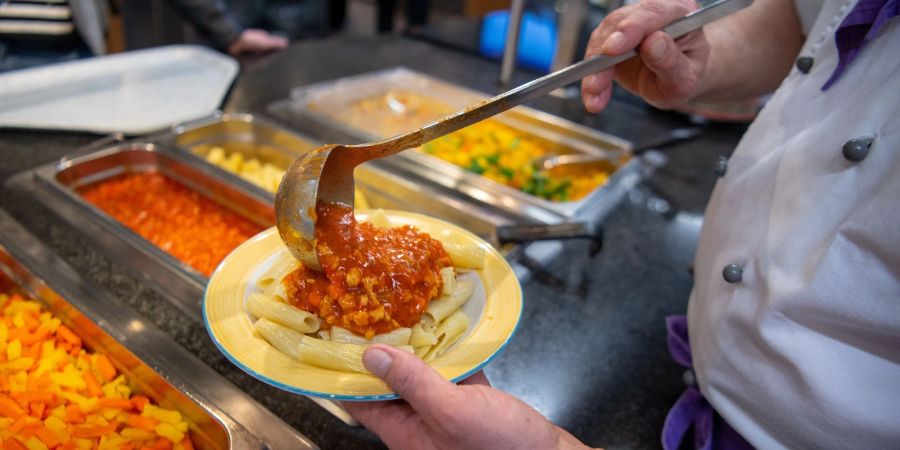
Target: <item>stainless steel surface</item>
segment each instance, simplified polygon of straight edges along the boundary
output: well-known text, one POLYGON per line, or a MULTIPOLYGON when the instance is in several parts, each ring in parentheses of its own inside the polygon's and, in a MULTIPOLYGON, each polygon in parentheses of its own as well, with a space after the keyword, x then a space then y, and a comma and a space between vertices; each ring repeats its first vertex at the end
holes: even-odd
MULTIPOLYGON (((409 91, 458 107, 482 100, 486 95, 401 67, 316 84, 295 89, 291 98, 271 104, 268 111, 277 118, 326 140, 364 142, 384 138, 370 130, 358 129, 326 115, 336 108, 347 108, 360 101, 396 89, 409 91)), ((603 220, 603 211, 608 210, 622 198, 616 183, 633 183, 633 177, 641 172, 643 163, 633 158, 613 173, 610 182, 596 189, 586 197, 576 202, 551 202, 485 178, 451 163, 418 151, 410 151, 369 163, 405 173, 413 173, 433 184, 459 193, 476 202, 534 222, 555 223, 570 220, 603 220)), ((627 159, 631 146, 630 142, 529 107, 519 106, 492 119, 512 128, 522 135, 548 143, 559 153, 581 153, 627 159)))
POLYGON ((501 70, 499 80, 499 84, 502 90, 509 87, 517 58, 517 50, 519 39, 520 28, 524 10, 525 0, 512 0, 507 19, 507 31, 505 39, 503 57, 501 63, 501 70))
POLYGON ((150 398, 163 407, 178 409, 189 422, 191 437, 198 449, 265 449, 316 449, 315 445, 201 362, 132 310, 119 304, 107 294, 84 281, 74 270, 48 249, 4 212, 0 210, 0 291, 20 288, 46 305, 48 309, 81 337, 88 348, 106 354, 126 377, 135 391, 150 398))
MULTIPOLYGON (((413 131, 395 137, 372 143, 351 145, 331 144, 305 154, 289 168, 278 190, 275 202, 276 225, 282 239, 295 257, 313 268, 320 268, 315 249, 316 206, 322 201, 353 206, 354 192, 353 172, 356 166, 367 161, 384 157, 412 148, 508 110, 513 107, 537 98, 554 90, 611 67, 636 55, 633 50, 618 56, 598 55, 520 86, 413 131)), ((695 11, 665 27, 663 31, 676 38, 745 7, 753 0, 723 0, 715 4, 695 11)))

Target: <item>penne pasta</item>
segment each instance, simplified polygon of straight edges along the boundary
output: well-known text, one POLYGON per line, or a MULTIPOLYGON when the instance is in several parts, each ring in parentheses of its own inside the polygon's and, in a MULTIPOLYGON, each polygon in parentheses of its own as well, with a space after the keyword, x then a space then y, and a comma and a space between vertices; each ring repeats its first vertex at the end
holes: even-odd
MULTIPOLYGON (((432 268, 434 276, 439 274, 442 281, 442 289, 438 297, 430 300, 417 323, 411 327, 402 327, 366 339, 353 323, 343 322, 341 328, 332 321, 327 326, 316 314, 305 311, 288 303, 284 278, 298 267, 286 252, 283 259, 275 262, 272 270, 256 283, 261 292, 251 294, 246 300, 246 310, 257 319, 254 326, 258 334, 279 351, 305 364, 338 371, 368 373, 362 363, 362 355, 368 345, 379 343, 390 345, 415 354, 427 362, 440 356, 461 339, 471 324, 462 308, 474 293, 476 286, 474 281, 459 278, 460 274, 484 267, 486 254, 484 247, 466 242, 465 236, 445 232, 440 235, 440 241, 453 263, 452 267, 432 268), (324 325, 329 329, 320 329, 324 325)), ((369 212, 367 222, 378 228, 392 227, 392 223, 383 209, 369 212)), ((365 300, 379 302, 379 298, 369 295, 365 300)), ((340 304, 345 312, 351 307, 340 304)), ((399 325, 396 320, 388 329, 399 325)), ((371 328, 366 331, 371 335, 371 328)))
POLYGON ((297 351, 299 360, 308 364, 334 370, 367 373, 362 363, 362 356, 365 346, 361 345, 343 343, 322 340, 304 336, 300 342, 297 351))
POLYGON ((265 340, 279 351, 293 358, 298 359, 299 357, 298 347, 300 342, 304 339, 305 335, 297 331, 274 322, 265 318, 261 318, 254 323, 254 328, 265 340))
POLYGON ((438 342, 428 352, 424 358, 427 361, 431 361, 436 357, 441 355, 451 346, 462 337, 469 325, 469 319, 462 311, 458 310, 440 324, 435 332, 438 342))
MULTIPOLYGON (((282 303, 287 303, 287 294, 284 285, 281 281, 285 276, 293 270, 296 266, 291 259, 290 262, 280 263, 274 265, 281 268, 267 274, 257 282, 257 286, 261 289, 262 293, 282 303)), ((285 258, 292 258, 290 255, 285 255, 285 258)))
POLYGON ((456 278, 455 269, 452 267, 446 267, 440 270, 441 275, 443 284, 443 288, 442 293, 445 295, 449 295, 455 290, 456 286, 456 278))
POLYGON ((279 302, 263 294, 257 293, 252 293, 247 300, 247 308, 251 315, 257 318, 264 318, 293 329, 302 333, 313 333, 319 330, 321 322, 319 318, 312 314, 287 304, 279 302))
MULTIPOLYGON (((333 370, 369 373, 362 364, 362 354, 367 346, 330 341, 326 341, 306 336, 303 336, 297 348, 298 359, 304 363, 333 370)), ((404 345, 397 348, 413 353, 413 347, 404 345)))
POLYGON ((381 343, 397 347, 398 346, 409 345, 412 331, 410 328, 401 327, 390 332, 376 335, 370 340, 364 338, 355 334, 350 331, 340 327, 332 327, 330 331, 330 338, 332 341, 362 345, 368 345, 374 343, 381 343))
POLYGON ((426 331, 422 323, 420 322, 413 327, 409 341, 409 345, 414 347, 431 346, 437 344, 437 340, 432 326, 430 330, 426 331))
POLYGON ((433 319, 435 323, 440 323, 463 305, 471 296, 474 291, 474 282, 467 280, 461 280, 457 282, 456 289, 449 295, 440 297, 430 302, 426 310, 426 314, 430 315, 433 319))
POLYGON ((389 228, 391 225, 390 221, 385 211, 381 209, 377 209, 369 214, 366 221, 370 223, 377 228, 389 228))
POLYGON ((484 263, 486 252, 484 248, 480 246, 454 242, 448 242, 442 241, 442 245, 444 249, 448 254, 456 267, 465 268, 480 269, 484 267, 484 263))

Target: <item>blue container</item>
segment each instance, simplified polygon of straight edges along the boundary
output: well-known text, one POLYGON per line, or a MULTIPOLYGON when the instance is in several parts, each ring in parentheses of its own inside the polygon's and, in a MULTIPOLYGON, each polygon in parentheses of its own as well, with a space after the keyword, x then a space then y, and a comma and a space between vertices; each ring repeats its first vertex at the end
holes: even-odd
MULTIPOLYGON (((557 25, 552 15, 540 15, 526 10, 523 15, 518 42, 517 62, 519 66, 538 70, 544 72, 549 72, 555 54, 557 43, 557 25)), ((479 42, 479 51, 482 55, 494 59, 502 59, 509 15, 509 11, 504 10, 490 13, 483 17, 479 42)))

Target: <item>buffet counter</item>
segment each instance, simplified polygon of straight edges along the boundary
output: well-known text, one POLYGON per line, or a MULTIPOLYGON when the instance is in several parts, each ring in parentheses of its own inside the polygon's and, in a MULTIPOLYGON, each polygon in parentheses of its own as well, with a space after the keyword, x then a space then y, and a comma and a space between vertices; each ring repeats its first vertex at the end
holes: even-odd
MULTIPOLYGON (((563 191, 546 192, 545 199, 530 199, 540 191, 513 192, 508 186, 481 189, 538 206, 552 213, 520 216, 527 222, 551 224, 556 220, 585 220, 603 228, 603 248, 594 255, 581 239, 554 242, 555 251, 538 258, 520 243, 504 252, 528 278, 523 284, 525 308, 517 334, 505 351, 484 370, 495 387, 519 397, 588 444, 608 448, 657 448, 665 413, 683 391, 682 371, 667 355, 664 317, 685 312, 691 285, 690 265, 706 202, 716 179, 714 168, 717 158, 729 155, 743 131, 743 126, 710 125, 695 139, 666 148, 622 189, 616 200, 568 217, 568 210, 549 204, 563 191)), ((241 177, 227 172, 228 156, 212 146, 192 146, 191 139, 203 140, 227 127, 210 121, 137 142, 116 140, 85 148, 101 136, 75 133, 0 130, 0 180, 0 207, 88 282, 104 288, 124 310, 135 313, 321 448, 379 448, 383 445, 368 431, 344 423, 311 400, 260 383, 231 364, 213 345, 199 317, 197 304, 172 299, 195 298, 203 290, 208 263, 179 266, 172 256, 143 244, 115 238, 121 224, 91 219, 89 203, 73 200, 88 194, 81 188, 100 179, 84 168, 150 165, 193 189, 226 197, 259 227, 271 223, 266 175, 241 177), (43 186, 43 195, 16 181, 24 173, 43 186), (57 162, 68 157, 70 173, 64 175, 57 162), (150 158, 145 153, 158 147, 167 147, 150 158), (51 201, 34 201, 42 195, 51 201)), ((240 126, 243 117, 257 117, 313 143, 341 138, 283 104, 285 99, 298 99, 295 88, 399 66, 475 92, 495 93, 498 64, 401 37, 371 38, 340 37, 301 43, 268 58, 245 65, 224 109, 249 113, 225 115, 240 126)), ((529 105, 537 117, 548 112, 590 135, 601 134, 618 148, 638 148, 690 123, 680 116, 651 110, 618 92, 608 111, 594 117, 583 112, 578 98, 546 97, 529 105)), ((460 209, 472 199, 463 195, 435 203, 442 207, 428 213, 444 216, 487 237, 497 226, 518 221, 517 211, 460 209)), ((391 196, 379 194, 387 182, 417 163, 414 159, 372 168, 359 179, 376 203, 391 196)), ((438 182, 422 191, 405 179, 390 183, 406 190, 391 192, 398 197, 445 193, 449 186, 438 182)), ((515 82, 526 82, 530 76, 521 72, 515 82)), ((435 177, 420 171, 412 175, 425 179, 435 177)), ((274 147, 285 142, 274 136, 270 144, 274 147)), ((42 279, 53 278, 43 269, 42 279)))

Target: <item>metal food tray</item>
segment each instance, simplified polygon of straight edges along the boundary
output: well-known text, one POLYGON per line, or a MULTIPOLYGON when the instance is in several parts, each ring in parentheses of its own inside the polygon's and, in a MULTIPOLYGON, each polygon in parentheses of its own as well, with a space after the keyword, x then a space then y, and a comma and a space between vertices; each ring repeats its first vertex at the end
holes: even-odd
MULTIPOLYGON (((625 191, 619 185, 626 184, 630 186, 640 179, 639 160, 631 158, 611 174, 609 181, 579 201, 569 202, 551 202, 477 175, 453 164, 420 152, 408 151, 384 160, 392 166, 413 173, 440 185, 456 190, 473 199, 542 223, 557 223, 574 219, 598 221, 618 203, 625 191)), ((311 105, 326 105, 330 108, 343 108, 357 101, 394 89, 412 91, 444 102, 461 110, 491 96, 474 91, 401 67, 294 88, 290 98, 270 105, 269 112, 279 118, 294 124, 298 121, 312 123, 315 133, 334 141, 353 143, 377 141, 387 137, 349 126, 311 109, 311 105)), ((529 107, 519 106, 494 118, 521 132, 558 145, 570 153, 605 155, 617 158, 630 156, 631 143, 620 138, 588 128, 529 107)))
POLYGON ((48 249, 4 212, 0 210, 0 292, 21 292, 42 302, 54 315, 81 337, 88 348, 106 354, 121 373, 125 374, 132 389, 163 407, 179 410, 189 423, 189 433, 197 449, 314 449, 318 447, 205 365, 128 307, 119 304, 106 293, 84 281, 74 270, 48 249))
POLYGON ((223 148, 227 152, 239 152, 247 158, 255 158, 285 169, 300 155, 319 147, 318 143, 307 137, 284 130, 266 119, 246 113, 221 113, 203 119, 176 126, 166 139, 175 147, 188 150, 193 154, 205 159, 211 149, 215 147, 223 148))
MULTIPOLYGON (((220 146, 230 152, 239 152, 246 158, 253 158, 286 170, 297 157, 318 147, 319 143, 311 138, 286 130, 265 119, 247 113, 226 113, 175 127, 172 134, 159 137, 156 141, 171 145, 184 159, 194 165, 202 167, 224 180, 273 204, 274 195, 230 172, 207 163, 204 159, 211 146, 220 146)), ((527 217, 490 208, 473 208, 468 199, 457 192, 432 183, 412 173, 406 173, 387 166, 378 160, 356 168, 355 184, 363 193, 372 208, 407 210, 433 216, 461 226, 500 247, 494 231, 500 225, 531 222, 527 217)), ((509 252, 510 246, 500 249, 509 252)))
POLYGON ((268 200, 218 177, 209 167, 193 164, 174 152, 165 150, 161 145, 143 142, 126 142, 81 150, 57 163, 50 163, 25 173, 22 181, 32 181, 38 189, 30 190, 44 203, 87 236, 92 239, 116 261, 122 264, 196 320, 200 320, 203 293, 208 280, 199 272, 158 247, 84 199, 77 191, 81 187, 122 174, 157 171, 265 228, 274 225, 274 212, 268 200))

